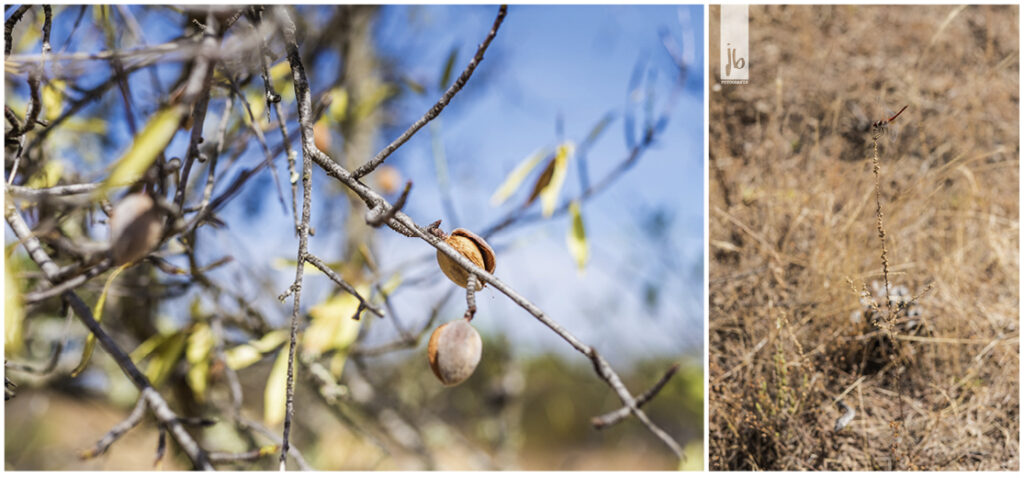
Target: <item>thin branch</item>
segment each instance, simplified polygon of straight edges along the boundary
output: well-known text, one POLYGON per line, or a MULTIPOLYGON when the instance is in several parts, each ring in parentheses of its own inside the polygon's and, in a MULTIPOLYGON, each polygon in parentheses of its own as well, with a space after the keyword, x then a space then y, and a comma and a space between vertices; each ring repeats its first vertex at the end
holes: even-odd
POLYGON ((84 184, 76 184, 60 185, 47 188, 31 188, 22 186, 12 185, 7 185, 7 192, 12 196, 24 199, 40 200, 50 197, 87 194, 92 192, 100 187, 101 183, 86 183, 84 184))
POLYGON ((48 55, 51 51, 50 37, 52 24, 52 7, 49 5, 43 5, 44 19, 42 30, 42 45, 41 50, 43 55, 48 55))
MULTIPOLYGON (((238 421, 241 425, 258 433, 271 440, 276 446, 281 446, 281 440, 280 435, 267 428, 262 424, 257 421, 246 418, 242 416, 238 416, 238 421)), ((302 471, 311 471, 312 469, 300 451, 295 446, 290 446, 288 452, 302 471)))
POLYGON ((105 453, 114 442, 141 422, 144 417, 144 413, 146 406, 146 401, 139 399, 135 407, 129 416, 124 420, 113 427, 98 441, 94 447, 88 450, 85 450, 80 453, 81 460, 95 458, 105 453))
POLYGON ((403 191, 393 207, 386 209, 382 207, 378 207, 370 210, 366 213, 365 221, 372 227, 377 228, 393 219, 395 214, 403 208, 407 200, 412 185, 412 181, 407 181, 403 191))
POLYGON ((347 282, 318 257, 312 254, 305 254, 305 261, 313 265, 321 271, 348 293, 354 296, 360 303, 359 309, 353 319, 358 320, 359 312, 365 309, 370 311, 379 317, 384 317, 384 313, 380 308, 369 303, 368 300, 361 296, 355 288, 347 282))
MULTIPOLYGON (((299 242, 296 258, 296 271, 293 292, 293 308, 290 321, 290 328, 286 392, 286 413, 283 427, 281 456, 279 460, 281 472, 286 470, 286 458, 289 447, 289 437, 294 409, 294 363, 303 275, 307 253, 311 211, 312 181, 312 154, 315 149, 311 128, 302 128, 301 133, 303 149, 303 170, 301 179, 303 188, 303 202, 301 219, 298 232, 299 242)), ((305 74, 297 48, 295 37, 295 26, 284 8, 278 6, 275 10, 281 21, 281 29, 288 46, 288 57, 295 80, 296 98, 305 93, 305 100, 309 99, 308 85, 305 81, 305 74), (300 77, 307 89, 301 92, 298 84, 300 77)), ((309 117, 309 101, 299 103, 300 118, 309 117)))
MULTIPOLYGON (((637 408, 641 407, 655 397, 674 375, 678 370, 680 364, 676 363, 666 371, 656 384, 643 394, 635 398, 637 408)), ((612 426, 621 421, 629 415, 631 410, 626 406, 592 419, 592 424, 596 429, 600 429, 612 426)))
MULTIPOLYGON (((214 62, 206 54, 217 49, 217 42, 214 36, 208 32, 202 41, 198 57, 187 81, 182 100, 185 104, 194 105, 192 109, 193 126, 190 141, 175 196, 175 202, 179 208, 183 208, 185 191, 193 163, 200 156, 199 145, 203 141, 202 134, 209 101, 214 70, 214 62)), ((214 28, 212 21, 208 28, 214 28)))
POLYGON ((436 104, 406 130, 403 134, 382 150, 372 159, 361 166, 352 174, 356 180, 372 172, 396 150, 412 137, 416 132, 440 114, 452 99, 466 84, 479 64, 483 60, 484 54, 495 36, 504 19, 507 12, 507 5, 502 5, 487 36, 479 46, 473 58, 461 74, 442 96, 436 104))
POLYGON ((26 12, 30 9, 32 5, 22 5, 11 15, 5 23, 5 30, 4 34, 5 46, 5 57, 9 56, 11 53, 13 45, 13 40, 12 35, 14 26, 18 23, 26 12))

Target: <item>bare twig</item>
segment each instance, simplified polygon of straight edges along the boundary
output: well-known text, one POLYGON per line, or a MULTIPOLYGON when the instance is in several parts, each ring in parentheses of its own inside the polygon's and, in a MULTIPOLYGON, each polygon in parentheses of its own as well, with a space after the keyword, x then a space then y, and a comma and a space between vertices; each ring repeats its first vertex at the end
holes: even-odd
MULTIPOLYGON (((377 306, 372 305, 363 297, 358 292, 352 285, 348 284, 345 280, 318 257, 313 254, 306 254, 305 257, 306 262, 310 263, 320 270, 343 289, 347 292, 355 297, 360 303, 360 309, 365 309, 370 311, 379 317, 384 317, 384 312, 377 306)), ((353 318, 354 320, 358 320, 359 310, 353 318)))
MULTIPOLYGON (((318 151, 313 143, 312 129, 304 127, 301 131, 303 155, 303 170, 301 179, 303 187, 303 202, 301 220, 299 224, 299 242, 296 260, 296 273, 293 285, 293 308, 290 323, 290 332, 286 392, 286 410, 282 438, 282 448, 280 458, 280 471, 286 471, 286 458, 289 447, 289 437, 292 417, 294 412, 294 359, 300 307, 300 302, 304 268, 306 260, 310 225, 312 186, 312 155, 318 151)), ((279 7, 275 10, 281 21, 281 30, 289 46, 288 57, 296 83, 300 77, 305 82, 305 74, 297 48, 295 37, 295 26, 284 9, 279 7)), ((299 103, 300 118, 309 117, 309 103, 299 103)), ((295 85, 296 96, 300 97, 300 85, 295 85)), ((308 89, 304 92, 308 101, 308 89)), ((308 84, 302 83, 304 87, 308 88, 308 84)))
POLYGON ((502 5, 487 36, 479 46, 473 58, 461 74, 442 96, 437 103, 395 140, 381 151, 372 159, 358 168, 352 175, 357 179, 373 171, 395 151, 407 141, 420 129, 440 114, 452 99, 466 84, 479 64, 483 60, 484 54, 495 36, 504 19, 507 12, 507 5, 502 5))
POLYGON ((135 407, 129 416, 124 420, 113 427, 98 441, 94 447, 88 450, 85 450, 80 453, 80 459, 89 459, 97 457, 106 452, 113 443, 123 435, 139 424, 143 419, 146 406, 145 400, 139 399, 135 407))
MULTIPOLYGON (((636 407, 641 407, 655 397, 674 375, 678 370, 680 364, 676 363, 665 372, 658 382, 642 395, 636 397, 636 407)), ((592 424, 596 429, 600 429, 612 426, 621 421, 629 415, 631 411, 628 407, 624 406, 616 410, 592 419, 592 424)))
POLYGON ((13 40, 12 35, 14 26, 19 22, 26 12, 30 9, 32 5, 22 5, 12 13, 12 14, 5 23, 4 42, 5 40, 5 57, 10 55, 13 47, 13 40))
POLYGON ((390 221, 398 211, 400 211, 405 205, 412 185, 412 181, 407 181, 403 191, 393 207, 389 208, 378 207, 370 210, 366 213, 366 221, 368 225, 376 228, 390 221))
MULTIPOLYGON (((179 208, 183 208, 185 192, 193 162, 200 157, 199 145, 203 140, 202 135, 204 122, 208 107, 214 70, 214 62, 206 53, 216 50, 217 42, 213 34, 208 31, 201 43, 200 53, 191 72, 186 84, 183 97, 185 104, 194 105, 192 109, 193 127, 189 144, 175 195, 175 202, 179 208)), ((213 28, 213 22, 209 22, 208 28, 213 28)))

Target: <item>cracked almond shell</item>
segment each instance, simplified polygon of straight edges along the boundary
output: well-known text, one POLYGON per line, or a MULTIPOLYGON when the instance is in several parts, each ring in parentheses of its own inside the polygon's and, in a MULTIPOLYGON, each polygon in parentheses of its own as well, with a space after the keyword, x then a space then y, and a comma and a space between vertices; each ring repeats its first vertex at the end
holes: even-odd
MULTIPOLYGON (((494 252, 484 239, 469 231, 458 227, 444 240, 476 265, 489 273, 493 273, 496 265, 494 252)), ((448 278, 458 285, 464 288, 468 287, 469 272, 460 266, 438 249, 437 254, 437 260, 441 269, 448 278)), ((478 280, 476 290, 481 290, 484 286, 483 282, 478 280)))

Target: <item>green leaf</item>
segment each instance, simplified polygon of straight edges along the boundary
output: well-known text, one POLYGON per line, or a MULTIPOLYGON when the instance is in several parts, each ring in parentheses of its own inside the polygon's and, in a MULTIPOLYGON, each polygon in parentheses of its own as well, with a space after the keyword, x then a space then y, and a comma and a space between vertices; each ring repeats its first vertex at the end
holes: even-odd
POLYGON ((554 160, 554 167, 552 176, 549 183, 542 188, 540 192, 540 196, 542 207, 542 213, 544 217, 550 217, 553 213, 556 206, 557 200, 565 180, 569 161, 574 149, 574 145, 570 142, 566 142, 558 147, 554 160))
POLYGON ((267 379, 264 392, 264 423, 268 426, 275 426, 283 422, 286 410, 287 365, 289 352, 287 347, 283 347, 280 351, 267 379))
POLYGON ((21 285, 21 281, 17 279, 18 275, 18 264, 9 258, 5 260, 4 271, 5 292, 4 307, 5 351, 8 356, 16 355, 24 345, 22 338, 24 313, 21 285))
POLYGON ((422 95, 426 93, 426 88, 421 84, 412 78, 408 76, 403 76, 402 81, 406 86, 408 88, 418 95, 422 95))
MULTIPOLYGON (((101 323, 104 304, 110 287, 115 278, 129 265, 125 264, 115 269, 110 275, 105 283, 101 293, 93 311, 93 315, 97 323, 101 323)), ((95 347, 95 337, 91 332, 87 337, 83 351, 82 356, 78 365, 71 373, 72 378, 78 376, 87 366, 95 347)))
POLYGON ((458 55, 458 47, 456 46, 451 49, 444 65, 439 82, 439 91, 446 91, 449 85, 455 61, 458 55))
POLYGON ((584 224, 580 209, 579 202, 574 200, 570 204, 569 210, 571 217, 571 224, 567 238, 567 242, 570 253, 577 265, 578 269, 582 272, 584 269, 589 257, 589 251, 584 224))
POLYGON ((503 203, 517 190, 520 185, 541 160, 549 154, 549 149, 545 147, 537 150, 532 153, 519 163, 506 177, 504 181, 490 198, 490 202, 492 206, 497 206, 503 203))
POLYGON ((157 157, 168 145, 178 129, 182 118, 187 111, 183 105, 171 105, 154 114, 146 126, 135 138, 131 147, 116 163, 110 175, 98 190, 98 194, 104 194, 112 188, 128 185, 139 179, 157 157))
POLYGON ((594 125, 583 143, 588 146, 598 139, 610 123, 614 120, 615 116, 614 112, 608 112, 594 125))

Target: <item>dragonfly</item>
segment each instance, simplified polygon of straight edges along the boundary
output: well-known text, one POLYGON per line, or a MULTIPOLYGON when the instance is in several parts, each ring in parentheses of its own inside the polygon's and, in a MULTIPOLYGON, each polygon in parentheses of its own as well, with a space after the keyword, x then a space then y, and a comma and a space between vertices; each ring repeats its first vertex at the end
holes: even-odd
POLYGON ((884 133, 888 132, 891 140, 895 141, 896 131, 890 127, 891 123, 904 111, 908 108, 909 105, 904 105, 899 111, 887 119, 880 120, 872 123, 871 130, 876 139, 884 133))

